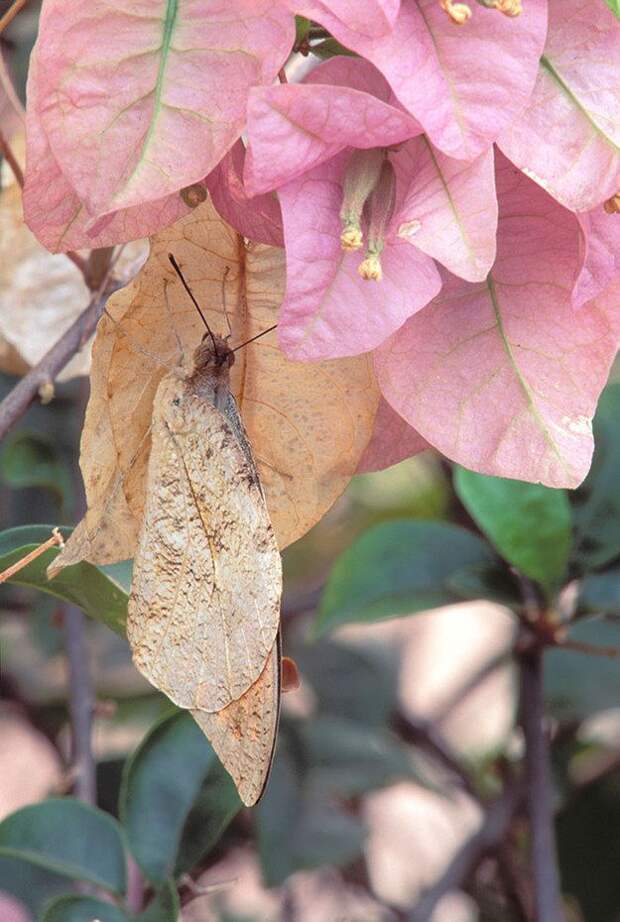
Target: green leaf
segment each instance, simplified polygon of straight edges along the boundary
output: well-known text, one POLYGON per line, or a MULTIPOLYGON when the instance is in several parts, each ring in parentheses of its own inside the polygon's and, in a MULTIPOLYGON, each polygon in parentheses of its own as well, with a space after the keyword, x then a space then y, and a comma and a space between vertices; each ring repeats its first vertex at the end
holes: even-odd
MULTIPOLYGON (((53 547, 15 574, 8 582, 20 585, 33 587, 65 601, 75 604, 91 617, 104 623, 121 636, 125 636, 125 626, 128 596, 121 582, 101 568, 85 562, 64 569, 51 581, 47 579, 46 568, 60 551, 53 547)), ((18 561, 51 537, 53 526, 38 525, 13 528, 0 533, 0 572, 18 561)), ((60 528, 62 534, 65 539, 72 533, 70 529, 60 528)))
POLYGON ((305 679, 311 686, 317 701, 319 713, 338 716, 374 726, 385 725, 396 704, 398 685, 398 660, 390 650, 374 645, 349 644, 323 639, 315 643, 296 646, 291 652, 305 679))
POLYGON ((300 770, 289 750, 285 733, 281 735, 270 783, 255 811, 257 826, 259 854, 264 880, 268 887, 280 885, 292 874, 299 870, 308 870, 326 865, 339 866, 349 863, 361 853, 366 830, 358 820, 342 811, 328 801, 304 796, 304 787, 300 770))
POLYGON ((0 855, 24 860, 55 873, 74 879, 89 881, 115 893, 124 893, 126 884, 125 854, 120 828, 113 818, 99 810, 76 800, 67 798, 49 800, 23 808, 5 818, 0 824, 0 855))
POLYGON ((161 719, 150 731, 126 765, 120 797, 120 813, 131 851, 147 878, 156 883, 162 883, 175 872, 178 854, 191 855, 194 863, 212 848, 228 824, 242 806, 233 783, 223 768, 201 730, 187 712, 176 712, 161 719), (201 793, 199 808, 202 821, 197 840, 192 845, 182 841, 184 833, 194 831, 189 819, 191 808, 201 793))
POLYGON ((518 584, 509 571, 496 563, 490 563, 464 568, 453 573, 448 581, 448 587, 459 598, 472 600, 477 599, 486 599, 512 608, 519 607, 522 601, 518 584))
MULTIPOLYGON (((594 713, 618 706, 620 699, 620 663, 618 659, 559 648, 548 651, 545 656, 545 693, 550 709, 556 717, 566 720, 582 719, 594 713)), ((571 639, 594 645, 620 648, 620 624, 600 618, 577 622, 568 633, 571 639)))
POLYGON ((339 717, 323 716, 301 722, 298 729, 299 740, 302 746, 312 789, 317 789, 340 796, 356 796, 403 779, 425 783, 408 750, 395 736, 382 729, 372 727, 339 717))
POLYGON ((295 22, 296 32, 295 45, 298 46, 307 38, 311 25, 311 21, 307 18, 303 16, 295 16, 295 22))
POLYGON ((73 894, 65 894, 48 904, 40 922, 91 922, 95 919, 99 922, 177 922, 181 910, 177 891, 173 883, 169 883, 156 894, 145 911, 136 916, 129 914, 115 906, 94 898, 73 894))
POLYGON ((575 524, 574 559, 582 572, 602 567, 620 556, 620 424, 620 380, 607 386, 601 397, 593 425, 595 444, 595 450, 591 470, 581 487, 571 495, 575 524))
POLYGON ((580 611, 602 613, 612 615, 620 615, 620 567, 602 573, 588 575, 581 583, 578 603, 580 611))
POLYGON ((609 8, 619 20, 620 18, 620 0, 604 0, 609 8))
POLYGON ((447 584, 454 572, 464 567, 492 562, 492 554, 483 541, 464 529, 446 523, 405 520, 395 520, 374 526, 341 555, 333 567, 322 599, 315 626, 317 635, 350 622, 373 622, 450 604, 457 599, 447 584))
POLYGON ((130 918, 125 912, 113 905, 97 899, 73 894, 68 894, 60 897, 48 904, 41 918, 41 922, 95 922, 130 922, 130 918))
POLYGON ((523 574, 548 589, 556 587, 565 573, 571 542, 571 511, 566 492, 520 481, 484 476, 457 466, 455 473, 455 488, 459 497, 474 520, 503 557, 523 574))
POLYGON ((34 917, 38 918, 43 906, 54 896, 64 892, 67 888, 67 881, 66 877, 51 872, 30 862, 14 858, 0 856, 0 890, 10 894, 30 910, 34 917))
POLYGON ((357 56, 356 53, 347 48, 332 37, 330 37, 311 46, 311 50, 312 54, 318 57, 323 61, 332 57, 341 55, 346 56, 357 56))
POLYGON ((0 451, 0 476, 7 485, 15 489, 33 487, 45 488, 55 492, 61 504, 71 495, 71 485, 67 470, 60 460, 52 442, 36 433, 25 431, 21 431, 8 438, 0 451))

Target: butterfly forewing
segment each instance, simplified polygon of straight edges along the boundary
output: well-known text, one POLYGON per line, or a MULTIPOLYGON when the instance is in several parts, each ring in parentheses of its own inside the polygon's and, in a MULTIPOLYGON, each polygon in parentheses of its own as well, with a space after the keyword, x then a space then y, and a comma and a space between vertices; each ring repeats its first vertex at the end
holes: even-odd
POLYGON ((162 379, 154 403, 151 451, 147 482, 147 501, 135 562, 127 630, 139 671, 181 707, 213 712, 222 710, 241 697, 259 678, 271 653, 279 625, 281 586, 280 556, 251 457, 226 416, 208 398, 212 393, 196 380, 173 373, 162 379))

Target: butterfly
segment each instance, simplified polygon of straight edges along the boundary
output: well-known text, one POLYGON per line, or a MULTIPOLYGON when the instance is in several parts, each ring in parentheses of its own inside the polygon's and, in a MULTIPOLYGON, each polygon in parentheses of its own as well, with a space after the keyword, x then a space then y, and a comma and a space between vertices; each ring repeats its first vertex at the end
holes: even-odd
POLYGON ((274 752, 280 706, 281 676, 280 611, 282 576, 280 556, 248 438, 229 386, 229 373, 235 356, 226 339, 212 332, 172 256, 170 260, 204 320, 207 332, 194 354, 191 372, 175 369, 162 378, 154 398, 145 510, 139 536, 128 608, 127 633, 136 666, 145 677, 180 707, 189 709, 234 780, 244 804, 255 804, 264 790, 274 752))

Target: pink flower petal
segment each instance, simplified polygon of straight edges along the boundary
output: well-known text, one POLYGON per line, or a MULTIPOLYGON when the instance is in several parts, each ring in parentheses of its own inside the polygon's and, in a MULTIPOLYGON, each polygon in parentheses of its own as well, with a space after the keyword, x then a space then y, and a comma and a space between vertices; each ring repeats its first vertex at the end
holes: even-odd
POLYGON ((440 289, 441 281, 433 261, 414 247, 397 239, 389 240, 381 256, 383 280, 379 282, 361 280, 357 268, 363 257, 362 252, 344 253, 340 245, 341 226, 339 217, 344 173, 349 153, 343 153, 279 190, 287 253, 287 287, 279 321, 279 338, 282 349, 292 358, 307 360, 353 355, 371 350, 402 325, 406 319, 430 301, 440 289))
POLYGON ((399 415, 392 408, 386 400, 382 398, 378 409, 372 438, 360 460, 356 473, 366 473, 382 470, 413 456, 430 447, 418 432, 414 429, 399 415))
POLYGON ((207 176, 239 136, 244 124, 247 97, 251 86, 270 83, 286 59, 295 37, 292 14, 271 0, 232 0, 227 4, 190 0, 175 5, 164 0, 136 0, 130 3, 115 0, 45 0, 34 58, 45 75, 45 97, 39 115, 58 165, 93 216, 157 200, 207 176))
POLYGON ((331 158, 348 146, 365 149, 395 144, 419 133, 420 127, 408 114, 377 97, 389 95, 389 89, 380 74, 368 62, 350 60, 343 64, 319 67, 307 83, 258 88, 251 92, 248 108, 248 126, 249 146, 244 178, 248 193, 256 194, 277 188, 331 158), (362 90, 319 82, 322 78, 332 79, 339 75, 348 80, 358 80, 362 90))
POLYGON ((379 383, 387 400, 421 435, 451 459, 479 472, 537 482, 556 487, 574 487, 582 481, 589 468, 593 446, 590 421, 618 344, 619 304, 595 303, 575 313, 571 305, 571 292, 579 267, 580 245, 578 220, 502 158, 498 163, 497 180, 500 207, 497 260, 486 284, 471 284, 451 276, 445 280, 441 296, 412 319, 377 351, 375 364, 379 383))
POLYGON ((240 233, 253 241, 278 246, 284 246, 281 211, 276 195, 274 192, 252 197, 248 196, 242 180, 246 152, 243 142, 239 140, 206 179, 206 184, 218 213, 240 233))
POLYGON ((394 27, 400 7, 400 0, 329 0, 329 4, 323 0, 315 0, 315 2, 296 2, 296 0, 287 0, 289 7, 295 12, 320 23, 333 34, 335 29, 341 28, 345 25, 349 29, 369 37, 382 35, 388 32, 394 27))
POLYGON ((86 210, 72 187, 61 171, 52 153, 38 116, 38 70, 36 62, 32 62, 29 73, 28 88, 29 107, 26 118, 27 140, 27 168, 23 196, 24 220, 43 245, 52 252, 103 247, 144 237, 177 220, 191 210, 176 193, 143 206, 138 206, 120 211, 103 219, 95 231, 91 230, 92 217, 86 210))
POLYGON ((525 107, 535 82, 538 62, 544 45, 546 26, 546 0, 527 0, 519 17, 509 19, 492 9, 485 9, 475 4, 472 18, 461 28, 454 25, 436 0, 402 0, 401 11, 393 31, 382 37, 367 38, 343 25, 333 24, 333 34, 343 44, 367 58, 384 74, 400 101, 422 125, 434 145, 450 156, 462 159, 474 159, 496 139, 503 128, 525 107))
POLYGON ((607 214, 600 206, 590 212, 578 216, 585 238, 585 257, 583 266, 573 293, 573 305, 578 308, 594 298, 601 292, 615 279, 620 277, 620 214, 607 214))
POLYGON ((495 192, 494 161, 492 148, 471 163, 455 160, 435 149, 423 135, 408 142, 390 158, 403 185, 409 186, 407 193, 399 208, 398 236, 438 260, 453 273, 469 281, 483 281, 495 261, 497 218, 497 202, 495 192))
POLYGON ((620 190, 620 23, 604 3, 594 3, 589 0, 549 0, 549 34, 533 95, 527 109, 501 135, 498 143, 508 157, 566 207, 579 211, 589 210, 620 190))

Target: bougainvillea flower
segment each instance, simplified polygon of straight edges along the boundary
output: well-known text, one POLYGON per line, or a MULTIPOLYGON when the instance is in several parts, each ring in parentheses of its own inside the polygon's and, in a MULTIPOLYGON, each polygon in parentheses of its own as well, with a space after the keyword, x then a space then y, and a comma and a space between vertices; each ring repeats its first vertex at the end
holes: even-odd
POLYGON ((420 434, 403 419, 390 405, 386 400, 382 399, 377 410, 372 437, 358 465, 357 473, 367 473, 385 469, 417 454, 430 447, 420 434))
POLYGON ((45 77, 45 95, 41 98, 37 114, 57 165, 93 218, 160 199, 206 177, 243 131, 248 91, 252 86, 271 83, 290 52, 294 38, 294 21, 288 9, 270 0, 233 0, 225 5, 194 0, 173 4, 160 0, 140 0, 130 4, 116 0, 47 0, 42 9, 39 36, 32 59, 45 77))
POLYGON ((620 214, 606 211, 602 205, 590 211, 578 215, 585 241, 583 266, 573 293, 573 305, 578 308, 595 298, 616 278, 620 277, 620 214))
POLYGON ((483 473, 538 482, 557 487, 575 487, 588 472, 593 448, 591 418, 617 348, 620 326, 618 302, 603 296, 576 312, 572 306, 572 290, 583 260, 579 220, 502 157, 498 157, 497 181, 499 205, 498 254, 487 281, 476 285, 446 274, 441 295, 409 321, 375 353, 375 368, 384 395, 397 412, 436 448, 455 461, 483 473))
POLYGON ((354 354, 373 349, 438 292, 441 282, 431 255, 471 281, 484 279, 495 256, 496 204, 491 150, 469 165, 443 156, 420 134, 416 123, 394 106, 389 87, 375 68, 362 60, 333 59, 315 70, 304 85, 258 89, 250 95, 248 131, 250 146, 245 175, 250 192, 277 187, 283 217, 287 256, 287 288, 279 325, 280 346, 292 357, 310 360, 354 354), (385 224, 378 235, 374 214, 381 206, 386 168, 393 173, 393 202, 379 218, 385 224), (348 240, 348 230, 355 232, 355 217, 347 216, 351 199, 357 202, 358 219, 366 200, 357 231, 360 240, 348 240), (355 154, 351 149, 368 149, 365 155, 355 154))
POLYGON ((363 36, 380 36, 390 32, 395 25, 400 7, 400 0, 328 0, 315 0, 311 3, 304 0, 286 0, 287 5, 293 11, 320 23, 334 35, 336 30, 346 28, 363 36))
POLYGON ((207 178, 206 184, 214 204, 219 214, 242 235, 256 242, 278 246, 284 246, 281 210, 275 193, 270 192, 250 197, 243 183, 243 174, 246 152, 244 145, 240 138, 207 178))
POLYGON ((434 145, 449 156, 471 160, 487 148, 527 103, 536 79, 538 62, 544 46, 546 30, 546 0, 527 0, 520 15, 514 18, 502 16, 498 10, 477 6, 472 17, 461 29, 451 21, 437 0, 402 0, 399 15, 392 32, 368 37, 338 21, 330 22, 332 33, 343 44, 369 60, 382 72, 400 101, 421 124, 434 145))
POLYGON ((499 138, 500 147, 512 161, 567 207, 579 211, 588 211, 620 191, 620 22, 604 3, 594 3, 589 0, 549 0, 549 32, 534 91, 526 110, 506 128, 499 138))
POLYGON ((42 244, 52 252, 103 247, 147 236, 187 214, 190 208, 179 193, 173 193, 160 200, 118 211, 97 222, 99 226, 92 227, 92 218, 59 167, 52 153, 38 115, 40 91, 37 64, 33 61, 30 67, 28 81, 28 110, 26 116, 28 163, 23 194, 24 220, 42 244))

